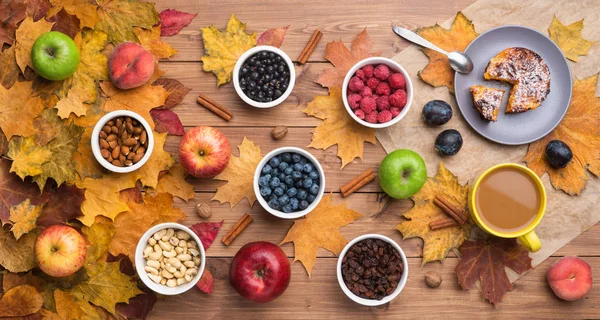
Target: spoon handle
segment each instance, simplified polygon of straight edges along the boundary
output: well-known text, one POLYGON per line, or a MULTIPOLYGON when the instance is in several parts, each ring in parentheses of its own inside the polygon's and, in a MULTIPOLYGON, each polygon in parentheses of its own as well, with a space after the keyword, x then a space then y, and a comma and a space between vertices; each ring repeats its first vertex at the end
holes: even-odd
POLYGON ((396 26, 391 27, 395 33, 399 36, 413 43, 420 45, 420 46, 434 50, 446 55, 448 55, 448 53, 417 34, 407 29, 396 26))

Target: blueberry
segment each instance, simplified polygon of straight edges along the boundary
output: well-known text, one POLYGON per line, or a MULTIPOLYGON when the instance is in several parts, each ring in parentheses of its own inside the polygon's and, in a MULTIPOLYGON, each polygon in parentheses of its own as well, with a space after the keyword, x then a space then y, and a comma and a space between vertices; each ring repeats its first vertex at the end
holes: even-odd
POLYGON ((300 163, 304 165, 304 164, 308 163, 308 160, 306 158, 302 157, 300 161, 300 163))
POLYGON ((307 200, 303 200, 301 201, 300 201, 299 205, 299 209, 303 210, 307 208, 309 205, 308 201, 307 200))
POLYGON ((303 165, 299 163, 295 163, 297 164, 294 164, 294 170, 298 171, 302 171, 303 169, 303 165))
POLYGON ((301 180, 297 180, 299 181, 296 181, 294 185, 295 187, 301 189, 299 188, 303 188, 303 181, 301 180))
POLYGON ((273 199, 269 201, 268 204, 269 207, 276 210, 279 210, 280 206, 279 207, 279 203, 277 199, 273 199))
POLYGON ((295 197, 297 194, 298 190, 296 188, 292 187, 293 188, 289 188, 286 193, 289 197, 295 197))
POLYGON ((295 163, 297 163, 301 161, 302 157, 298 154, 292 154, 292 161, 295 163))
POLYGON ((281 170, 279 171, 283 171, 286 170, 289 166, 290 165, 286 162, 281 162, 278 167, 281 170))
POLYGON ((312 184, 309 190, 309 192, 313 195, 317 195, 319 191, 319 185, 317 184, 312 184))
POLYGON ((271 173, 274 177, 275 176, 279 175, 279 170, 278 168, 274 168, 271 173))
POLYGON ((315 171, 311 171, 308 176, 310 178, 314 180, 318 180, 319 178, 319 174, 315 171))
POLYGON ((298 180, 302 179, 303 176, 301 172, 299 171, 295 171, 292 173, 292 177, 294 181, 298 181, 298 180))
POLYGON ((266 176, 261 176, 258 183, 260 187, 262 187, 267 186, 269 182, 270 176, 264 175, 266 176))
POLYGON ((280 185, 280 181, 278 177, 275 177, 270 180, 269 186, 273 188, 278 187, 280 185))
POLYGON ((288 188, 286 184, 282 183, 281 182, 279 186, 284 192, 284 193, 286 192, 288 188))
POLYGON ((291 167, 289 167, 285 169, 284 172, 286 176, 291 175, 293 173, 294 169, 291 167))
POLYGON ((283 153, 281 156, 282 161, 289 163, 292 161, 292 155, 289 153, 283 153))
POLYGON ((276 187, 275 189, 274 187, 273 194, 277 196, 282 196, 284 193, 283 189, 280 187, 276 187))
POLYGON ((315 198, 316 198, 315 195, 310 194, 308 195, 306 200, 310 203, 314 202, 315 198))
POLYGON ((281 172, 280 172, 278 176, 278 177, 280 180, 281 181, 285 181, 285 177, 286 177, 285 173, 281 172))
POLYGON ((309 163, 307 163, 303 165, 303 172, 308 173, 312 172, 313 170, 313 165, 309 163))
POLYGON ((272 167, 268 164, 267 164, 263 167, 262 172, 263 174, 267 174, 271 173, 272 169, 272 167))
POLYGON ((265 197, 269 196, 272 192, 271 188, 270 188, 266 186, 260 189, 260 194, 264 197, 265 197))
POLYGON ((284 213, 291 213, 293 209, 292 210, 292 206, 291 204, 287 204, 285 205, 284 205, 282 209, 284 213))
POLYGON ((269 165, 274 168, 279 166, 280 162, 281 162, 279 157, 274 157, 269 160, 269 165))
POLYGON ((296 195, 298 199, 302 200, 306 199, 307 195, 307 192, 305 190, 301 189, 302 190, 298 190, 297 195, 296 195))
POLYGON ((312 179, 308 178, 307 178, 302 181, 303 188, 304 187, 306 189, 310 188, 313 184, 313 183, 312 179))
POLYGON ((297 210, 299 206, 299 200, 296 198, 290 198, 290 205, 292 206, 292 210, 297 210))
POLYGON ((283 206, 289 203, 289 197, 287 195, 283 195, 279 197, 278 201, 281 207, 282 206, 283 206))
POLYGON ((268 201, 270 201, 274 199, 276 200, 279 198, 274 194, 273 193, 268 197, 268 201))
POLYGON ((294 181, 292 177, 290 176, 292 175, 287 175, 289 176, 286 176, 284 181, 288 186, 292 186, 294 185, 294 181))

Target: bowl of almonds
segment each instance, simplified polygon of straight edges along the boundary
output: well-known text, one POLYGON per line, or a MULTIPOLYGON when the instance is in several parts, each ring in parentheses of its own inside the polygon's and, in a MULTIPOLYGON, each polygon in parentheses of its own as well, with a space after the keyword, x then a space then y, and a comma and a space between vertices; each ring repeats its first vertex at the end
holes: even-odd
POLYGON ((157 293, 165 295, 176 295, 185 292, 194 286, 200 279, 205 267, 205 251, 199 238, 192 230, 180 224, 174 223, 162 223, 151 228, 139 239, 135 254, 135 266, 139 277, 147 287, 157 293))
POLYGON ((97 161, 105 168, 113 172, 125 173, 134 171, 138 169, 149 159, 153 149, 154 141, 151 127, 145 119, 137 113, 126 110, 118 110, 109 113, 102 117, 96 124, 92 133, 91 144, 93 153, 97 161))

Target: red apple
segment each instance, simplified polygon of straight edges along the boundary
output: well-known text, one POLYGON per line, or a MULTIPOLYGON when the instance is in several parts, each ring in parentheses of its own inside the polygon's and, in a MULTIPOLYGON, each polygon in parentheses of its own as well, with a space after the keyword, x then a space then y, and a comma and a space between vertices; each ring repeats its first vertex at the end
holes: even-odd
POLYGON ((291 272, 290 264, 284 252, 275 244, 261 241, 249 243, 245 245, 238 251, 233 259, 230 269, 230 283, 239 294, 248 299, 257 302, 268 302, 273 300, 283 294, 290 282, 291 272))
POLYGON ((184 169, 193 176, 200 178, 212 178, 222 172, 228 165, 231 153, 230 144, 226 136, 216 129, 208 126, 200 126, 187 131, 181 140, 179 147, 179 159, 184 169))
POLYGON ((554 293, 560 298, 567 301, 573 301, 581 299, 588 293, 592 286, 592 277, 590 265, 584 260, 580 258, 571 256, 567 256, 553 263, 547 273, 547 280, 554 293))
POLYGON ((86 242, 82 236, 78 231, 71 227, 63 225, 53 225, 43 230, 38 236, 35 242, 34 247, 35 257, 39 267, 44 273, 54 277, 61 277, 68 276, 74 273, 83 266, 86 256, 86 242))

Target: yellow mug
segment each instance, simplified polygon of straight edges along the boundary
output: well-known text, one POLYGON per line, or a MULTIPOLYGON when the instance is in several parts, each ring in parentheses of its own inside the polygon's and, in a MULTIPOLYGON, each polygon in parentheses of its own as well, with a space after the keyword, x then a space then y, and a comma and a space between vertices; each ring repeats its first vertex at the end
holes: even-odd
POLYGON ((541 243, 534 229, 541 221, 545 213, 547 197, 544 187, 541 180, 533 171, 526 167, 521 165, 510 163, 505 163, 490 168, 478 177, 469 192, 469 197, 468 204, 470 213, 472 218, 479 227, 488 233, 503 238, 517 238, 530 252, 535 252, 541 249, 541 243), (538 214, 532 223, 521 230, 513 232, 499 232, 484 223, 477 209, 476 200, 476 193, 483 179, 491 173, 502 168, 512 168, 520 171, 532 178, 540 194, 540 205, 538 214))

